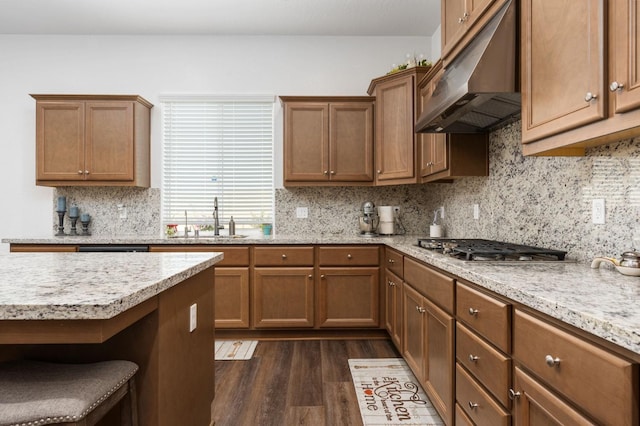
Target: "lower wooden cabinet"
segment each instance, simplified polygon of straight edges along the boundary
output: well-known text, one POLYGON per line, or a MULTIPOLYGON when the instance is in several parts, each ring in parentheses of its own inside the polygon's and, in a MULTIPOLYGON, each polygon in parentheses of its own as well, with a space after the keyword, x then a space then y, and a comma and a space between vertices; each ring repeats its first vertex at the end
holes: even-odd
POLYGON ((385 273, 384 287, 385 289, 385 327, 397 349, 402 352, 403 309, 402 306, 403 301, 402 290, 402 279, 386 268, 385 273))
POLYGON ((249 273, 248 268, 244 267, 228 268, 221 267, 215 269, 215 328, 222 329, 249 328, 250 324, 249 319, 249 273))
MULTIPOLYGON (((484 390, 464 368, 457 364, 456 367, 456 400, 467 416, 475 425, 508 426, 511 424, 511 414, 507 411, 484 390)), ((532 423, 532 425, 537 425, 537 423, 532 423)))
MULTIPOLYGON (((638 365, 611 353, 548 322, 520 310, 516 309, 514 314, 513 339, 513 355, 515 362, 532 373, 564 399, 571 402, 600 424, 615 425, 637 425, 639 421, 639 400, 638 365)), ((523 393, 516 386, 513 391, 523 393)))
POLYGON ((318 327, 379 327, 379 267, 332 268, 326 267, 320 269, 318 309, 318 327))
POLYGON ((447 425, 453 424, 454 397, 453 392, 454 341, 455 321, 453 317, 438 307, 406 283, 403 285, 404 313, 403 346, 402 353, 407 363, 413 371, 436 409, 447 425))
POLYGON ((564 401, 555 395, 539 382, 521 370, 520 368, 516 367, 514 377, 514 387, 518 392, 512 396, 516 399, 514 406, 514 420, 513 424, 516 426, 535 425, 555 425, 559 426, 570 425, 594 425, 596 424, 578 412, 564 401))
POLYGON ((252 305, 253 317, 252 326, 256 328, 301 328, 314 326, 314 267, 277 268, 257 267, 253 271, 252 292, 252 305))

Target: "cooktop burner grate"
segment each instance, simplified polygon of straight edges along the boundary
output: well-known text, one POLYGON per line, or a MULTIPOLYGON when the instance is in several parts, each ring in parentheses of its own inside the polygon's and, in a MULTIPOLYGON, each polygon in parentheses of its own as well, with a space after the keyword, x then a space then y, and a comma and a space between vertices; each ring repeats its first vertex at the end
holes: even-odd
POLYGON ((539 260, 560 261, 565 260, 566 252, 558 250, 522 245, 497 241, 478 239, 441 239, 437 238, 427 239, 418 239, 418 246, 428 249, 433 250, 467 260, 487 261, 498 260, 518 260, 522 261, 539 260))

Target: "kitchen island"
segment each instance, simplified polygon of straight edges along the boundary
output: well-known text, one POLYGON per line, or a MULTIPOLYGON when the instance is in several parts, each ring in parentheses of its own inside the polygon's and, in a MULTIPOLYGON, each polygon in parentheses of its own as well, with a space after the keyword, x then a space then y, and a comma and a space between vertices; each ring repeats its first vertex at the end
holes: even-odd
MULTIPOLYGON (((90 362, 111 359, 126 359, 137 363, 140 368, 137 377, 139 425, 209 424, 214 393, 214 333, 213 326, 214 294, 214 265, 224 258, 221 253, 14 253, 0 256, 0 361, 22 358, 67 362, 90 362), (196 308, 196 323, 189 320, 194 304, 196 308)), ((110 424, 108 416, 103 424, 110 424)))

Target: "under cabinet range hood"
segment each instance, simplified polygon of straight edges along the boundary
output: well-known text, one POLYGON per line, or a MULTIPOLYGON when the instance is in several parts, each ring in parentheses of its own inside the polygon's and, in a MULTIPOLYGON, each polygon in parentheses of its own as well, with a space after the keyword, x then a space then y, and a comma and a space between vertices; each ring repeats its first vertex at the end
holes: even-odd
POLYGON ((414 128, 417 133, 479 133, 489 131, 518 119, 521 113, 521 105, 519 89, 519 75, 517 48, 517 24, 516 1, 511 0, 506 3, 457 57, 446 66, 441 78, 437 83, 431 98, 427 102, 414 128))

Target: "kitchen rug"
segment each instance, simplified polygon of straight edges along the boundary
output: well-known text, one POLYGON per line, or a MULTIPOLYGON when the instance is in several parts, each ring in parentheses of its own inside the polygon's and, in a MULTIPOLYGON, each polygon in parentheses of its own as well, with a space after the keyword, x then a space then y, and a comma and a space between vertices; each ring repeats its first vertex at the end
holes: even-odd
POLYGON ((403 358, 380 358, 378 359, 349 359, 349 365, 359 404, 362 419, 364 426, 376 426, 383 425, 388 426, 403 425, 444 426, 443 422, 403 358))
POLYGON ((255 340, 217 340, 215 343, 215 360, 246 360, 251 359, 258 342, 255 340))

